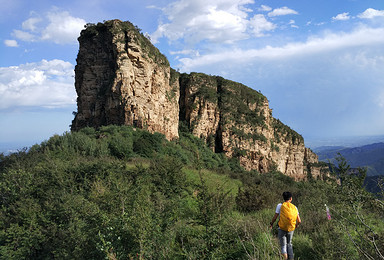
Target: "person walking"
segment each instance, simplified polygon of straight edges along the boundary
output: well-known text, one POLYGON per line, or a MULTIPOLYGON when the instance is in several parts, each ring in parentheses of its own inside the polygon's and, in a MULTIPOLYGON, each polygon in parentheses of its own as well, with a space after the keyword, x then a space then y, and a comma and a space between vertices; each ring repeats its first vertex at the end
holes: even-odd
POLYGON ((281 248, 281 252, 285 260, 286 259, 294 259, 293 249, 292 244, 292 239, 294 231, 301 223, 301 221, 297 207, 291 203, 292 201, 292 193, 286 190, 283 194, 284 203, 279 203, 276 208, 275 213, 270 224, 270 228, 272 229, 274 223, 279 216, 278 227, 278 236, 281 248))

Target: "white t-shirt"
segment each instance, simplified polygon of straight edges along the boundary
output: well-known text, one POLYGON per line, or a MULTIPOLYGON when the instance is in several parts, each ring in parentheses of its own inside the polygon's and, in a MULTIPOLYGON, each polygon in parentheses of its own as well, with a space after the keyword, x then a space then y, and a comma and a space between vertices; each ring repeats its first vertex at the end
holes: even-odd
MULTIPOLYGON (((280 211, 281 209, 282 203, 279 203, 276 208, 275 213, 276 213, 280 215, 280 211)), ((297 210, 299 216, 299 212, 296 206, 295 206, 297 210)))

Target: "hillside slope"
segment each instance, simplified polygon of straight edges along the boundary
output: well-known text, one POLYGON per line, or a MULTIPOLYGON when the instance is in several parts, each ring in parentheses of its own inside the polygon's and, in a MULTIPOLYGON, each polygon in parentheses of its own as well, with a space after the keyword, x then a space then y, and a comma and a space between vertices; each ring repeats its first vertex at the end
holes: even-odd
POLYGON ((312 179, 305 182, 298 182, 276 171, 260 174, 255 171, 246 171, 240 167, 237 161, 213 152, 202 140, 188 133, 179 132, 180 139, 168 141, 164 135, 126 126, 109 125, 99 129, 85 128, 75 132, 52 136, 49 140, 25 150, 6 156, 0 155, 0 259, 215 259, 281 259, 277 237, 277 226, 270 230, 269 225, 276 206, 282 200, 281 193, 289 189, 293 194, 293 202, 299 209, 303 222, 294 234, 294 251, 297 258, 322 260, 345 259, 378 259, 384 252, 384 212, 382 203, 360 188, 355 182, 346 180, 341 187, 331 180, 326 182, 312 179), (328 221, 324 203, 329 206, 332 219, 328 221))

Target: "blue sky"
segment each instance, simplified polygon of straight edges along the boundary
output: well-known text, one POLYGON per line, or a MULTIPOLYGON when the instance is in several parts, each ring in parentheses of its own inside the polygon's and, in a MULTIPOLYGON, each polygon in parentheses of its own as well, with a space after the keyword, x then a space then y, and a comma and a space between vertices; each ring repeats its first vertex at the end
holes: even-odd
POLYGON ((240 82, 263 93, 269 100, 274 116, 304 136, 308 142, 345 136, 384 135, 384 1, 380 0, 279 0, 264 1, 252 0, 131 0, 89 1, 0 0, 0 58, 0 143, 17 143, 21 146, 29 146, 47 139, 54 134, 61 134, 68 131, 76 108, 76 94, 74 86, 74 70, 78 48, 77 38, 86 23, 95 23, 113 19, 127 20, 137 25, 168 58, 172 67, 183 72, 203 72, 240 82))

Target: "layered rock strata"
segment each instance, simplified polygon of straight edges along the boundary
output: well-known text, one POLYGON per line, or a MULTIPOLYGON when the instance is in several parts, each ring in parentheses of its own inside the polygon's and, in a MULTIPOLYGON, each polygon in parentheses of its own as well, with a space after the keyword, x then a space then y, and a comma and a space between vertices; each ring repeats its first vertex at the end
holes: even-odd
POLYGON ((171 69, 167 60, 131 23, 113 20, 95 25, 88 25, 79 38, 80 45, 75 72, 75 85, 78 96, 78 111, 72 125, 72 130, 77 130, 87 126, 98 127, 111 124, 130 125, 146 129, 151 132, 161 132, 169 141, 178 137, 179 121, 186 124, 191 133, 203 139, 216 153, 223 153, 229 157, 237 157, 243 167, 249 170, 254 169, 262 173, 276 169, 296 180, 306 179, 309 171, 316 178, 320 173, 319 169, 313 166, 318 162, 317 156, 305 146, 303 137, 273 117, 267 98, 260 93, 239 83, 214 76, 209 76, 201 73, 181 74, 171 69))

